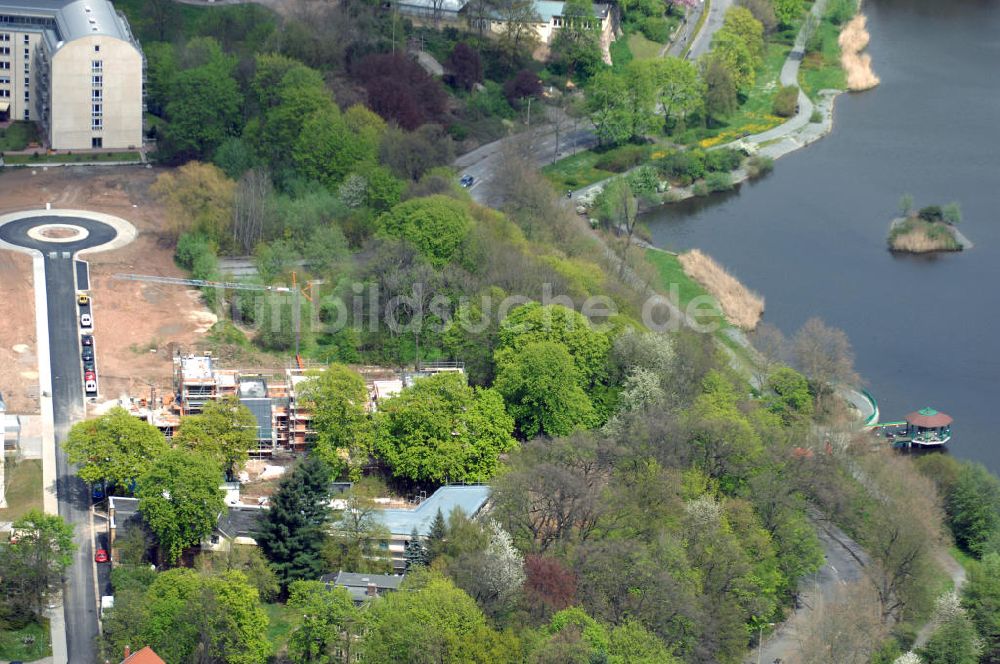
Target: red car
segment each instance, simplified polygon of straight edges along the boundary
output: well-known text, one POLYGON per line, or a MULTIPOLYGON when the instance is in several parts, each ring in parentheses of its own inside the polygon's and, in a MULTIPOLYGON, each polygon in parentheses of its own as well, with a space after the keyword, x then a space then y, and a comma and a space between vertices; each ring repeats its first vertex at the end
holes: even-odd
POLYGON ((109 557, 107 551, 104 549, 98 549, 95 554, 95 563, 105 563, 109 561, 109 557))
POLYGON ((95 371, 85 371, 84 377, 86 382, 87 381, 96 381, 95 371))

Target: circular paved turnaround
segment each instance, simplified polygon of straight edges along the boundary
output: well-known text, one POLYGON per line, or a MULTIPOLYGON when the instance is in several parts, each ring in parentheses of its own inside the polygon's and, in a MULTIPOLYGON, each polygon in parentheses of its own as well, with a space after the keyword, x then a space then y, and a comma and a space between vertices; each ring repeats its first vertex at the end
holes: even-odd
POLYGON ((116 249, 129 243, 138 235, 132 224, 118 217, 89 211, 56 209, 52 210, 31 210, 0 215, 0 248, 31 252, 36 251, 43 252, 56 250, 82 254, 116 249), (77 232, 70 236, 58 237, 64 233, 55 232, 56 237, 49 236, 44 232, 48 230, 70 229, 77 232))
POLYGON ((51 217, 39 216, 9 221, 0 226, 0 240, 10 245, 44 252, 56 249, 63 251, 76 252, 109 243, 117 237, 118 233, 114 227, 103 222, 81 218, 72 218, 71 225, 81 227, 85 232, 71 238, 50 238, 42 237, 32 230, 45 226, 66 226, 65 217, 51 217))

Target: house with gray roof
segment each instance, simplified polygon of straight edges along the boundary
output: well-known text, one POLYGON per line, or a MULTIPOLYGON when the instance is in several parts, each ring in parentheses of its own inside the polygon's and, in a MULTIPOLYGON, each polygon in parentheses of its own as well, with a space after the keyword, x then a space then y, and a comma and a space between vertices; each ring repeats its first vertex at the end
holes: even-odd
POLYGON ((336 574, 323 575, 320 579, 330 589, 337 587, 347 588, 355 604, 360 605, 375 598, 397 590, 404 579, 403 575, 365 574, 340 571, 336 574))

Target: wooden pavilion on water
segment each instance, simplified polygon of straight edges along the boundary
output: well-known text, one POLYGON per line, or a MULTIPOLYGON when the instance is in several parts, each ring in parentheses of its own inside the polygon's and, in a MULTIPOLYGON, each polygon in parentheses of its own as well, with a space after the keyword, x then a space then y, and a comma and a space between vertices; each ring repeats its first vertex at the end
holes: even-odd
POLYGON ((929 407, 926 407, 906 415, 904 420, 878 423, 867 427, 878 436, 883 437, 895 447, 922 447, 929 448, 940 447, 948 443, 951 438, 951 426, 953 419, 948 415, 929 407))

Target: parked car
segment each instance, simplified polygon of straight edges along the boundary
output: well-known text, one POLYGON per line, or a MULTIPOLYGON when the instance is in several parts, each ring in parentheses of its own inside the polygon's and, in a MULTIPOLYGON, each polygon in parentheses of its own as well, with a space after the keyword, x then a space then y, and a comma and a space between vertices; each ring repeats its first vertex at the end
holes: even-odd
POLYGON ((93 370, 85 370, 84 379, 89 382, 92 381, 96 381, 96 376, 93 370))
POLYGON ((92 380, 87 380, 85 383, 85 391, 90 394, 96 394, 97 390, 97 386, 96 381, 92 380))
POLYGON ((105 549, 97 549, 95 556, 95 563, 106 563, 110 560, 107 552, 105 549))
POLYGON ((474 182, 474 177, 470 175, 464 175, 460 180, 460 185, 467 188, 472 186, 474 182))
POLYGON ((102 500, 105 496, 105 487, 101 484, 96 483, 92 485, 92 498, 95 500, 102 500))
POLYGON ((92 360, 87 360, 83 362, 84 372, 91 372, 95 371, 95 362, 92 360))
POLYGON ((83 346, 93 346, 93 336, 89 334, 81 335, 81 342, 83 346))
POLYGON ((92 346, 84 346, 81 355, 82 360, 86 361, 94 359, 94 352, 92 346))
POLYGON ((81 327, 88 328, 92 328, 92 316, 88 313, 84 313, 80 315, 80 323, 81 327))
POLYGON ((90 300, 89 296, 86 294, 78 294, 78 304, 81 306, 85 306, 89 304, 90 300))

